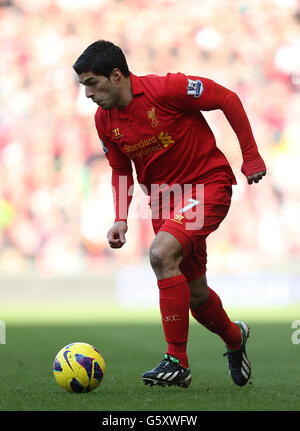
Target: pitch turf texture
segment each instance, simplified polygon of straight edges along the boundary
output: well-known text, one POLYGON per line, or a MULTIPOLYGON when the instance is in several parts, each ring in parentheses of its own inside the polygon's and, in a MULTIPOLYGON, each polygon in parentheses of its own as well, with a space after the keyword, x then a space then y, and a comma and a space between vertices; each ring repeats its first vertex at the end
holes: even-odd
POLYGON ((300 387, 299 372, 300 344, 293 344, 291 339, 293 331, 292 322, 300 318, 300 308, 252 311, 230 311, 231 319, 245 319, 251 329, 247 350, 253 369, 253 376, 249 384, 242 388, 236 387, 229 376, 223 343, 218 337, 196 323, 191 323, 188 350, 192 374, 192 383, 188 389, 173 387, 150 387, 143 384, 140 377, 143 372, 153 367, 161 360, 165 346, 158 311, 139 312, 95 307, 88 309, 72 309, 66 315, 66 309, 34 308, 25 310, 20 307, 7 309, 1 318, 6 324, 6 344, 0 344, 0 410, 21 411, 85 410, 104 411, 192 411, 300 410, 300 387), (75 341, 85 341, 99 348, 104 357, 107 368, 103 382, 94 392, 83 394, 65 393, 56 383, 52 374, 53 359, 62 346, 75 341))

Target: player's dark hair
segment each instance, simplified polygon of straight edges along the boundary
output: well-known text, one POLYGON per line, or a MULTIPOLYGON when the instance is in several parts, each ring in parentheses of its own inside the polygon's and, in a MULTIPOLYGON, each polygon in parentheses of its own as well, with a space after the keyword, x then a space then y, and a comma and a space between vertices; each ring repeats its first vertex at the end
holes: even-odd
POLYGON ((109 78, 112 71, 117 67, 125 77, 130 77, 129 70, 125 56, 121 49, 111 42, 103 40, 98 40, 87 47, 75 62, 73 68, 78 75, 82 73, 91 72, 97 75, 101 75, 109 78))

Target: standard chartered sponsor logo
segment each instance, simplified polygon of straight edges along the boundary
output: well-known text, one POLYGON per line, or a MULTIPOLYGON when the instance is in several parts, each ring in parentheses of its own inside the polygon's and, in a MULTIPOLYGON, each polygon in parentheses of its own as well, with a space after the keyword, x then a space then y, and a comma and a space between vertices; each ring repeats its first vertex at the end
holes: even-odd
POLYGON ((144 139, 140 139, 136 144, 130 145, 125 145, 124 148, 129 153, 143 148, 150 145, 158 142, 155 136, 150 137, 152 138, 144 139))
POLYGON ((140 139, 136 144, 131 145, 125 144, 123 147, 128 154, 132 159, 136 158, 140 158, 148 155, 152 153, 167 148, 171 144, 175 142, 171 135, 166 132, 160 132, 157 138, 153 135, 152 137, 144 139, 140 139))

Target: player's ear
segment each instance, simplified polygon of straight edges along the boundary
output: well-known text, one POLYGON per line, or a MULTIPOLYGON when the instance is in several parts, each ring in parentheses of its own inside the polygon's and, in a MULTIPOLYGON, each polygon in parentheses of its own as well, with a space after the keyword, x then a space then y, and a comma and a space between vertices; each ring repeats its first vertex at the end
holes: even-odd
POLYGON ((121 80, 122 76, 123 76, 121 71, 117 68, 113 69, 110 75, 110 79, 114 84, 118 85, 118 84, 121 80))

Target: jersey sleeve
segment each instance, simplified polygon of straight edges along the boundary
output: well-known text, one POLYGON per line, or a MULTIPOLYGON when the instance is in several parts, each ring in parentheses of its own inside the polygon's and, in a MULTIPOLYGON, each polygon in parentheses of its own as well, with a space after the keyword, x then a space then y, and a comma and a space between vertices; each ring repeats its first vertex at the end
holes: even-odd
POLYGON ((226 118, 237 136, 241 149, 243 160, 242 171, 246 176, 251 175, 257 172, 266 170, 265 164, 259 153, 249 120, 240 99, 236 93, 209 79, 195 76, 188 76, 180 73, 166 75, 165 100, 179 110, 190 111, 200 110, 205 111, 218 109, 222 110, 226 118))
POLYGON ((166 77, 164 93, 163 97, 166 102, 178 109, 187 110, 207 110, 216 109, 214 106, 214 81, 206 78, 190 76, 180 73, 168 73, 166 77))
POLYGON ((97 110, 95 117, 95 123, 99 138, 105 155, 112 169, 112 187, 115 212, 115 221, 127 221, 129 208, 132 198, 134 181, 133 180, 131 160, 122 153, 115 144, 108 139, 97 110))

